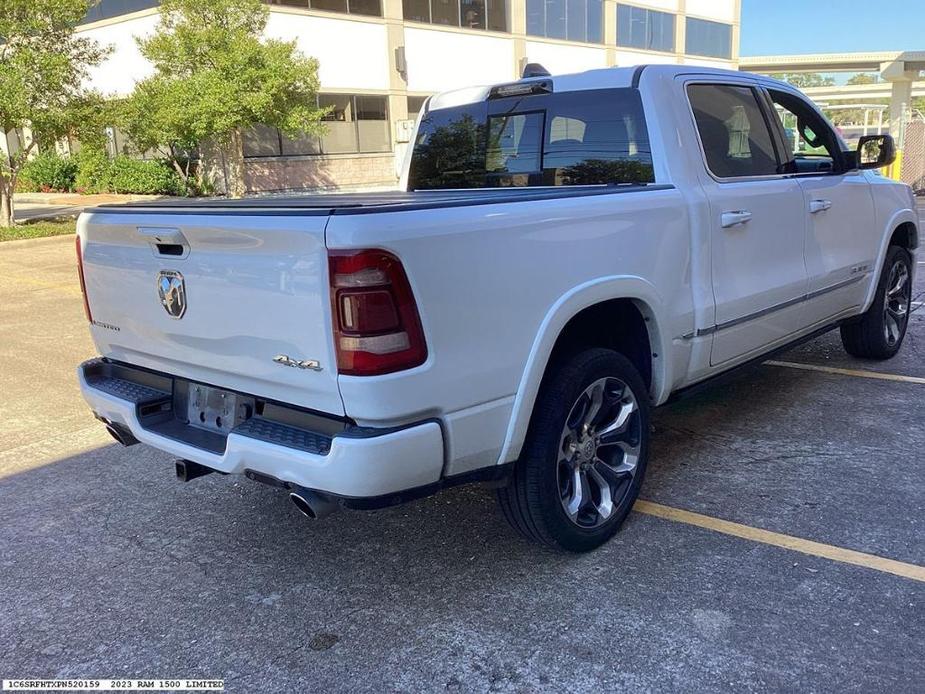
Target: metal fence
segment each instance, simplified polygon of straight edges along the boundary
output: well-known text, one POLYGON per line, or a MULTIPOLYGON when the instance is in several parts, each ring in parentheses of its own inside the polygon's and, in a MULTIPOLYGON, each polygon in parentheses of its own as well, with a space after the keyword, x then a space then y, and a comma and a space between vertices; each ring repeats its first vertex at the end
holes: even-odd
POLYGON ((902 129, 901 148, 902 156, 899 179, 910 185, 917 194, 925 194, 925 118, 917 114, 910 116, 902 129))

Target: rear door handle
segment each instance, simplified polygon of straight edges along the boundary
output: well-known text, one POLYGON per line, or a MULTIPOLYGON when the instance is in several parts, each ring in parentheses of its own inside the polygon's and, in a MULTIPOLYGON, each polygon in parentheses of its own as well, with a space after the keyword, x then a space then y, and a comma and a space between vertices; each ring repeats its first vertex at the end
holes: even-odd
POLYGON ((830 200, 822 199, 815 199, 810 201, 809 208, 810 213, 815 214, 819 212, 825 211, 831 208, 832 204, 830 200))
POLYGON ((751 220, 752 216, 751 212, 747 210, 735 210, 721 213, 721 225, 723 228, 727 228, 741 224, 744 224, 751 220))

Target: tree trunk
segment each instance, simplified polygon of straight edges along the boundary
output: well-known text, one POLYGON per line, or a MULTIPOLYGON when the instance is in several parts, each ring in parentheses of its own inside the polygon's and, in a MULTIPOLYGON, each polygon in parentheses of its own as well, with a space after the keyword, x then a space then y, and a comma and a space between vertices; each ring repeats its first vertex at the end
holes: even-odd
POLYGON ((8 228, 14 225, 14 215, 12 195, 12 189, 6 182, 0 182, 0 228, 8 228))
POLYGON ((230 135, 227 143, 223 147, 225 162, 226 191, 228 196, 232 198, 242 198, 246 191, 244 175, 243 136, 239 129, 235 129, 230 135))

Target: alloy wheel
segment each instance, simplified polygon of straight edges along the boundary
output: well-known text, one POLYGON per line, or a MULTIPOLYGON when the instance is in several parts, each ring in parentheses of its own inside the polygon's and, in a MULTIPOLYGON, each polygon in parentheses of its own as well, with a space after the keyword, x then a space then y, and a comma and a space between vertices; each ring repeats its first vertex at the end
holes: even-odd
POLYGON ((562 431, 557 464, 557 477, 561 504, 568 518, 575 524, 584 528, 594 528, 606 522, 620 507, 632 485, 641 453, 642 440, 641 421, 636 397, 626 383, 614 377, 597 379, 585 389, 573 404, 562 431))
POLYGON ((907 265, 902 259, 898 259, 891 267, 884 305, 884 333, 888 345, 892 347, 901 339, 908 317, 911 295, 911 286, 909 269, 907 265))

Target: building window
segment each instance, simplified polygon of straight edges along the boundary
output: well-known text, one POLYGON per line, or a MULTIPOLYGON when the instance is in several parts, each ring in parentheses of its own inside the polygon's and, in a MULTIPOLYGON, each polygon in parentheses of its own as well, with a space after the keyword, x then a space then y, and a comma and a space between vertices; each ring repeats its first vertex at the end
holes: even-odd
POLYGON ((732 27, 727 24, 688 17, 686 21, 686 54, 727 59, 731 59, 732 37, 732 27))
POLYGON ((157 0, 100 0, 89 9, 82 23, 86 23, 98 21, 156 7, 160 4, 157 0))
POLYGON ((628 5, 617 4, 617 46, 659 51, 671 52, 675 51, 675 16, 671 14, 628 5))
POLYGON ((317 97, 319 106, 331 109, 324 119, 327 132, 323 136, 307 135, 292 137, 287 136, 274 127, 259 125, 244 131, 244 158, 391 152, 390 122, 388 112, 387 97, 376 95, 344 95, 322 94, 317 97))
POLYGON ((537 36, 583 42, 602 43, 602 30, 603 8, 602 0, 527 0, 527 34, 537 36))
POLYGON ((267 4, 294 7, 332 12, 345 13, 372 16, 382 16, 380 0, 266 0, 267 4))
POLYGON ((415 96, 406 96, 407 104, 408 119, 416 119, 424 104, 429 97, 415 96))
POLYGON ((507 32, 506 0, 403 0, 403 17, 407 20, 449 26, 507 32))

